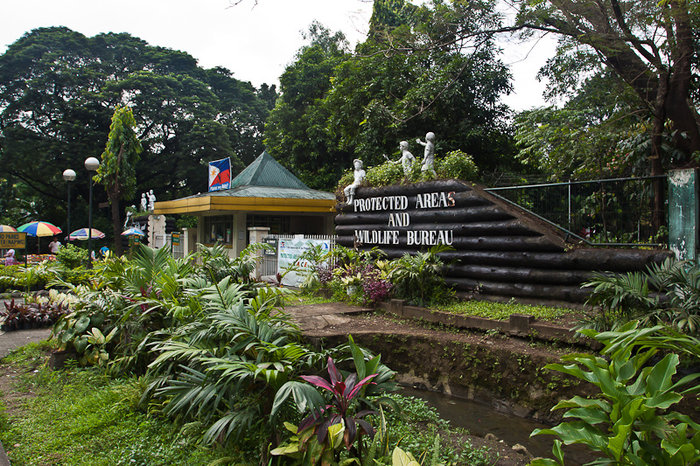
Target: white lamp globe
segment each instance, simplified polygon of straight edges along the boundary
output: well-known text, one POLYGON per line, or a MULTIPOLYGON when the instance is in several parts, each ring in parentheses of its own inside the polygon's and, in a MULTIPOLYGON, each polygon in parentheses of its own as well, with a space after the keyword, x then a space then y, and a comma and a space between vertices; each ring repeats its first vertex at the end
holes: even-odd
POLYGON ((62 175, 64 180, 68 182, 74 181, 76 177, 76 173, 74 170, 70 169, 65 169, 62 175))
POLYGON ((85 167, 88 171, 95 171, 99 168, 100 163, 98 159, 94 157, 88 157, 85 161, 84 163, 85 167))

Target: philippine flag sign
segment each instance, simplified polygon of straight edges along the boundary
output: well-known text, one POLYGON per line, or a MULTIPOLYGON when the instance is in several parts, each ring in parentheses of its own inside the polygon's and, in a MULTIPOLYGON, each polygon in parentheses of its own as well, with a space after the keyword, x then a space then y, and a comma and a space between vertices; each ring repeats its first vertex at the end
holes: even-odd
POLYGON ((209 162, 208 191, 215 191, 229 189, 231 180, 231 172, 230 157, 218 160, 209 162))

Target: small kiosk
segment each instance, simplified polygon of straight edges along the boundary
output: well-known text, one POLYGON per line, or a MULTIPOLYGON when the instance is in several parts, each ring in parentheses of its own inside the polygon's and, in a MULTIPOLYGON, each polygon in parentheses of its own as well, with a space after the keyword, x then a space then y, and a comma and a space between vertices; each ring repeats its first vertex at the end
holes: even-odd
POLYGON ((219 243, 230 249, 230 254, 235 257, 251 242, 261 241, 267 234, 332 235, 334 231, 335 194, 311 189, 265 151, 231 181, 229 189, 198 194, 170 201, 159 201, 154 204, 154 215, 188 214, 198 216, 198 226, 183 233, 182 241, 185 254, 194 250, 198 242, 207 245, 219 243))

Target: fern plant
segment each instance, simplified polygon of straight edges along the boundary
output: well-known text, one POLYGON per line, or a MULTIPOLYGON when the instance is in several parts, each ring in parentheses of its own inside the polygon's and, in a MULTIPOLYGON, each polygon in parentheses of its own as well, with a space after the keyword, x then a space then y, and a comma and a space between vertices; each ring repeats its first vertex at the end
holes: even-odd
POLYGON ((150 366, 150 373, 157 377, 149 388, 149 393, 165 401, 165 414, 172 416, 200 420, 209 426, 203 439, 208 443, 239 437, 254 427, 275 437, 274 420, 270 416, 274 396, 279 388, 302 371, 318 365, 323 356, 301 345, 299 330, 289 322, 285 313, 271 312, 271 299, 263 294, 250 299, 240 284, 236 284, 227 277, 207 290, 200 298, 206 311, 202 318, 170 331, 167 337, 152 346, 158 356, 150 366))
POLYGON ((424 252, 420 252, 414 255, 406 254, 397 260, 389 274, 389 278, 394 287, 394 295, 417 305, 435 304, 450 299, 452 295, 442 275, 443 262, 438 255, 438 253, 453 249, 449 246, 443 245, 437 245, 424 252))
POLYGON ((640 272, 621 274, 595 274, 592 279, 582 286, 594 288, 586 304, 597 310, 581 327, 599 330, 609 330, 628 321, 638 319, 648 326, 661 322, 671 324, 680 330, 692 334, 697 334, 700 330, 700 269, 696 264, 686 261, 678 261, 668 257, 663 263, 650 265, 645 272, 640 272))

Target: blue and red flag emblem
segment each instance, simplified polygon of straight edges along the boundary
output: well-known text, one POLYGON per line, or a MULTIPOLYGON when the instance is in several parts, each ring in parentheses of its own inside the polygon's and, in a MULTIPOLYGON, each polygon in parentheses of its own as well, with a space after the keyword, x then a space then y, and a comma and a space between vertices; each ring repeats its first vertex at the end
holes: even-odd
POLYGON ((226 158, 210 162, 209 163, 208 192, 229 189, 231 180, 231 171, 230 158, 226 158))

